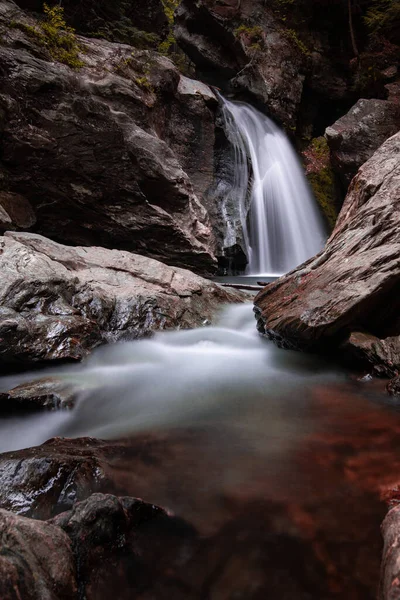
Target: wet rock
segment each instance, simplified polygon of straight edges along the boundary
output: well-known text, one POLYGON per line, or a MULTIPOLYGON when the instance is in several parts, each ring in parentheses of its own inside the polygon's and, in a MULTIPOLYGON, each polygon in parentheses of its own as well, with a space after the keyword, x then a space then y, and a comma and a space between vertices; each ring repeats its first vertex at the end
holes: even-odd
POLYGON ((400 574, 399 563, 400 533, 400 506, 395 505, 388 513, 382 525, 382 534, 384 542, 382 561, 381 577, 379 595, 379 600, 393 600, 400 595, 400 574))
MULTIPOLYGON (((138 252, 176 265, 193 268, 206 274, 215 271, 214 240, 207 213, 199 197, 212 180, 213 128, 214 112, 217 102, 211 90, 203 84, 183 78, 170 60, 153 51, 139 50, 127 45, 110 43, 105 40, 79 38, 83 67, 74 69, 54 61, 40 38, 29 33, 38 28, 38 22, 26 15, 10 0, 2 0, 0 6, 0 86, 2 91, 0 102, 1 143, 0 178, 9 195, 33 209, 33 214, 15 223, 63 242, 86 245, 94 244, 138 252), (190 153, 185 149, 189 140, 190 153), (192 182, 186 171, 195 178, 192 182)), ((9 229, 16 219, 5 207, 1 211, 0 218, 9 229)))
MULTIPOLYGON (((71 511, 61 514, 50 522, 62 528, 71 537, 77 569, 78 590, 81 596, 90 600, 106 600, 116 593, 121 600, 132 598, 134 591, 146 594, 162 585, 163 574, 158 553, 171 570, 176 559, 174 545, 188 546, 193 533, 191 528, 179 526, 179 521, 159 507, 134 498, 113 496, 109 494, 93 494, 86 500, 74 505, 71 511)), ((175 598, 173 577, 167 575, 165 583, 169 589, 170 596, 175 598)))
POLYGON ((352 182, 335 228, 323 251, 318 255, 287 275, 266 287, 255 299, 256 308, 260 330, 283 346, 322 351, 333 351, 354 332, 363 332, 375 336, 380 342, 369 356, 380 369, 386 367, 390 372, 400 368, 398 348, 400 331, 398 293, 400 282, 400 249, 398 235, 399 206, 398 199, 400 175, 400 134, 396 134, 384 143, 367 163, 363 165, 352 182))
POLYGON ((393 396, 400 396, 400 377, 398 376, 396 377, 395 377, 389 381, 386 387, 388 393, 393 396))
POLYGON ((399 336, 389 337, 382 340, 368 333, 357 332, 353 332, 343 345, 343 351, 349 353, 349 357, 352 362, 359 361, 363 366, 370 365, 374 374, 378 376, 392 377, 398 374, 398 370, 400 363, 400 341, 399 336))
POLYGON ((386 139, 398 132, 400 128, 400 104, 384 100, 370 99, 360 99, 350 110, 347 114, 342 117, 331 126, 327 128, 325 133, 331 152, 332 166, 338 174, 346 188, 362 164, 366 162, 386 139))
POLYGON ((158 329, 187 328, 201 325, 205 319, 211 320, 218 304, 222 302, 241 302, 247 298, 244 294, 229 291, 188 271, 167 266, 155 260, 126 252, 95 247, 66 247, 36 234, 9 232, 0 239, 1 254, 0 259, 1 300, 0 317, 0 362, 24 362, 58 360, 80 360, 94 347, 103 342, 137 338, 158 329))
POLYGON ((0 510, 0 597, 4 600, 14 600, 18 599, 29 600, 73 600, 77 598, 77 588, 75 576, 75 563, 71 548, 70 538, 58 527, 51 524, 21 517, 4 510, 0 510))
POLYGON ((69 409, 73 407, 75 403, 75 394, 73 389, 65 383, 55 378, 46 378, 37 381, 21 384, 11 389, 6 393, 0 393, 0 413, 12 413, 18 410, 27 411, 32 411, 44 409, 48 410, 69 409))

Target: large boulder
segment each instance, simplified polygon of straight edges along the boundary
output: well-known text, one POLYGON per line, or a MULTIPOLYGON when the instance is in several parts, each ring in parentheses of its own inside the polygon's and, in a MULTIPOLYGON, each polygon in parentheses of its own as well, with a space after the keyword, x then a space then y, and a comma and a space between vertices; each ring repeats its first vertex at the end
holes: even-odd
POLYGON ((339 176, 343 184, 346 188, 363 163, 368 160, 384 141, 399 131, 400 127, 400 104, 384 100, 372 99, 359 99, 350 111, 326 129, 325 133, 331 153, 332 166, 339 176))
POLYGON ((0 362, 29 362, 65 359, 80 360, 101 343, 140 337, 158 329, 187 328, 198 326, 205 322, 211 322, 216 308, 222 302, 241 302, 247 297, 239 292, 231 291, 185 270, 168 266, 155 260, 127 252, 94 247, 66 247, 36 234, 9 231, 0 240, 1 253, 0 258, 0 362))
POLYGON ((387 140, 361 168, 351 184, 336 226, 323 251, 315 257, 262 290, 255 299, 259 330, 283 346, 318 351, 334 351, 349 338, 351 333, 360 332, 386 341, 372 351, 367 351, 371 344, 361 344, 360 336, 351 338, 346 344, 347 350, 356 344, 357 357, 362 353, 362 345, 370 358, 376 356, 381 372, 385 364, 390 374, 399 368, 400 323, 398 313, 400 306, 398 293, 400 282, 400 243, 398 229, 400 214, 399 200, 400 178, 400 132, 387 140))
POLYGON ((11 0, 0 0, 0 132, 0 227, 11 229, 30 229, 63 242, 87 245, 95 244, 139 252, 169 263, 210 273, 215 269, 214 240, 207 213, 199 198, 213 179, 214 110, 218 102, 209 87, 181 76, 171 61, 155 52, 95 39, 77 39, 82 51, 75 69, 55 61, 38 22, 21 12, 11 0), (187 173, 195 175, 192 182, 187 173))

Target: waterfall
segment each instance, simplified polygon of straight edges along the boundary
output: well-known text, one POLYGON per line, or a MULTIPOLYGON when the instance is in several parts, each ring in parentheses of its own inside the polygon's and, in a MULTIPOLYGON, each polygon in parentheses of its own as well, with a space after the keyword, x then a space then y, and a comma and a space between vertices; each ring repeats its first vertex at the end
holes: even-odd
MULTIPOLYGON (((239 208, 245 249, 248 259, 248 274, 279 275, 289 271, 320 251, 325 241, 326 237, 321 217, 297 156, 286 135, 267 117, 246 103, 229 101, 221 97, 226 134, 235 151, 235 178, 231 195, 239 199, 239 208)), ((231 229, 231 224, 227 223, 227 232, 231 229)))

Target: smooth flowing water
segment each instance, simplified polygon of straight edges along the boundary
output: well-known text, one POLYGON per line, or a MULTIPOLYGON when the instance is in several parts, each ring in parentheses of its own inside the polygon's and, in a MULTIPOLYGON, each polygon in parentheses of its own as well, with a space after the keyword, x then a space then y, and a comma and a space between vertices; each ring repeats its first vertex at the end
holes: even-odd
MULTIPOLYGON (((0 419, 0 451, 13 450, 39 444, 53 437, 84 437, 81 441, 55 440, 39 447, 1 456, 5 483, 9 485, 9 500, 25 511, 37 497, 57 500, 61 488, 44 479, 47 465, 56 464, 55 478, 77 462, 70 475, 77 488, 93 485, 98 490, 139 497, 168 508, 191 523, 201 532, 203 561, 194 553, 191 584, 199 593, 210 580, 228 597, 255 598, 300 598, 304 600, 330 600, 336 597, 373 600, 378 579, 381 547, 379 527, 386 511, 378 496, 385 487, 397 482, 400 469, 400 417, 386 406, 371 382, 359 382, 314 356, 281 350, 257 334, 251 304, 228 307, 222 311, 216 325, 193 330, 158 333, 151 339, 116 344, 99 348, 82 365, 0 379, 0 388, 5 391, 22 382, 51 375, 63 379, 77 390, 77 405, 71 410, 0 419), (106 477, 96 483, 85 480, 85 460, 98 465, 106 477), (213 564, 229 565, 227 575, 213 564), (86 436, 117 441, 88 440, 86 436)), ((174 578, 185 575, 192 550, 185 544, 172 571, 174 578)), ((156 545, 164 534, 156 530, 156 545)), ((182 598, 171 593, 168 598, 182 598)))
POLYGON ((46 375, 57 375, 81 390, 77 406, 71 411, 48 413, 28 418, 0 421, 0 452, 38 444, 53 436, 77 437, 86 435, 103 438, 116 438, 140 431, 169 426, 177 427, 217 421, 239 425, 256 444, 267 434, 276 440, 271 449, 292 442, 308 424, 297 418, 301 406, 295 401, 286 404, 281 401, 282 396, 290 398, 293 389, 299 394, 317 381, 340 380, 341 376, 311 357, 298 353, 284 352, 258 335, 251 305, 228 306, 221 314, 217 326, 200 328, 193 330, 157 333, 152 339, 106 346, 99 349, 82 365, 48 373, 34 373, 0 380, 0 388, 7 390, 21 382, 46 375))
MULTIPOLYGON (((265 275, 270 274, 280 275, 289 271, 320 251, 326 239, 326 233, 320 213, 307 182, 300 162, 286 135, 277 127, 273 121, 251 106, 241 102, 231 102, 221 97, 226 133, 235 150, 235 178, 230 196, 238 200, 243 238, 248 259, 248 273, 265 275)), ((227 232, 225 245, 234 245, 233 226, 227 218, 227 232)))

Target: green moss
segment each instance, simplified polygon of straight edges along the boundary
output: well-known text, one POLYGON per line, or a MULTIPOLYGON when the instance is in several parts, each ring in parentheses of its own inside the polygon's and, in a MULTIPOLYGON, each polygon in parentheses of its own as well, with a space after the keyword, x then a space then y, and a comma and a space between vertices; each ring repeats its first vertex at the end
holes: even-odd
POLYGON ((85 65, 79 58, 79 54, 81 50, 76 38, 74 29, 66 25, 62 6, 55 6, 51 7, 44 3, 43 7, 45 15, 45 19, 37 26, 31 26, 21 22, 12 22, 11 26, 19 29, 38 43, 47 49, 52 59, 65 64, 73 68, 77 69, 85 65))
POLYGON ((244 45, 252 50, 257 52, 262 50, 265 44, 264 39, 264 34, 263 29, 259 26, 251 26, 243 24, 234 30, 234 35, 241 40, 244 45))
POLYGON ((136 77, 134 79, 135 83, 140 87, 148 91, 152 92, 154 91, 153 87, 150 82, 150 81, 146 75, 142 75, 144 76, 136 77))
POLYGON ((338 212, 336 205, 336 193, 334 175, 330 162, 330 154, 326 139, 322 137, 312 139, 308 147, 303 153, 305 160, 306 174, 316 199, 325 218, 331 230, 337 221, 338 212))
POLYGON ((372 36, 383 36, 396 43, 398 43, 400 26, 400 0, 373 0, 364 18, 364 20, 372 36))
POLYGON ((295 43, 295 44, 300 51, 304 56, 310 56, 311 54, 310 50, 308 48, 300 38, 294 29, 288 29, 290 28, 286 29, 283 29, 282 32, 285 37, 295 43))

